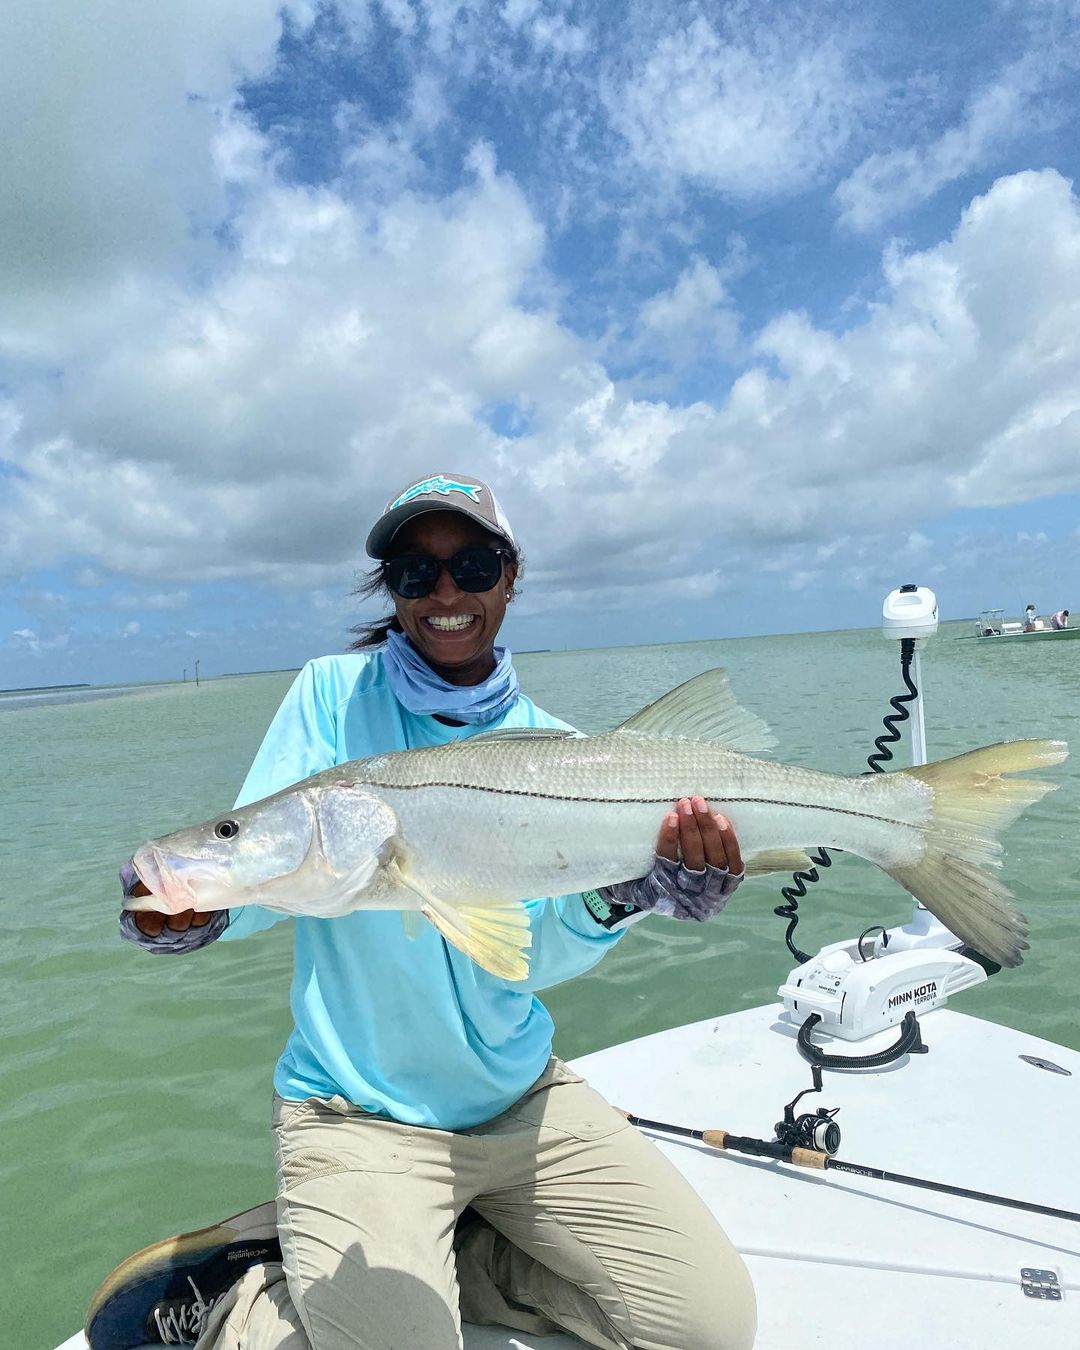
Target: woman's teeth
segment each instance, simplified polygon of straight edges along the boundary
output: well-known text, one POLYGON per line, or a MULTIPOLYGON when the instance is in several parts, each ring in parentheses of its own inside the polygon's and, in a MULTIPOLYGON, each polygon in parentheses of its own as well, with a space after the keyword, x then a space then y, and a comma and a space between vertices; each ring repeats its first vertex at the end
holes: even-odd
POLYGON ((476 616, 471 615, 441 617, 427 616, 423 622, 439 631, 455 631, 465 629, 475 622, 476 616))

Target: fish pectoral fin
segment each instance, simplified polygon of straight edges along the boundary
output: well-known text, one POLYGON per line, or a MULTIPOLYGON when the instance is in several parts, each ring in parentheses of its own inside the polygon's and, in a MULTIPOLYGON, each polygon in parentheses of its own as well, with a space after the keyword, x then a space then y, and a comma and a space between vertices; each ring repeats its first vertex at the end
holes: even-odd
POLYGON ((717 667, 684 683, 644 708, 620 725, 616 730, 654 737, 692 739, 714 742, 740 752, 758 752, 771 749, 776 743, 773 733, 763 720, 737 703, 730 687, 726 671, 717 667))
POLYGON ((531 944, 532 936, 527 914, 521 902, 457 905, 432 897, 420 911, 436 928, 445 940, 463 952, 491 974, 513 981, 524 979, 528 975, 529 965, 527 950, 531 944))
POLYGON ((813 865, 812 861, 806 853, 797 849, 779 849, 762 852, 745 862, 745 876, 749 878, 776 873, 790 873, 810 869, 813 865))
POLYGON ((531 926, 524 904, 518 900, 473 900, 463 906, 441 898, 429 891, 406 873, 398 859, 388 865, 396 882, 419 896, 424 902, 420 912, 435 927, 442 937, 490 973, 508 980, 520 980, 528 976, 529 964, 526 953, 532 942, 531 926))

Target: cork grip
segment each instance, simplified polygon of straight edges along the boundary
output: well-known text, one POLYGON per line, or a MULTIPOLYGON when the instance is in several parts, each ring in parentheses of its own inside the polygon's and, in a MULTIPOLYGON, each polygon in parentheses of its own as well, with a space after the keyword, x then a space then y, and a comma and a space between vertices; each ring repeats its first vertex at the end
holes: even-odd
POLYGON ((791 1162, 796 1165, 809 1168, 824 1169, 828 1158, 826 1153, 814 1149, 794 1148, 791 1154, 791 1162))
POLYGON ((728 1132, 723 1130, 706 1130, 702 1132, 702 1140, 710 1147, 723 1150, 726 1146, 726 1140, 728 1136, 728 1132))

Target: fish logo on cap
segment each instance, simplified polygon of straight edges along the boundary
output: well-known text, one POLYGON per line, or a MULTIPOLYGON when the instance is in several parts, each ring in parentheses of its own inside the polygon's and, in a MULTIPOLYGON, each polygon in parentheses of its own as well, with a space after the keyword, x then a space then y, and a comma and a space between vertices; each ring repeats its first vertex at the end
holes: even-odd
POLYGON ((436 475, 411 486, 388 507, 387 511, 393 510, 418 497, 437 492, 445 496, 453 492, 462 493, 478 504, 481 486, 450 480, 441 475, 436 475))

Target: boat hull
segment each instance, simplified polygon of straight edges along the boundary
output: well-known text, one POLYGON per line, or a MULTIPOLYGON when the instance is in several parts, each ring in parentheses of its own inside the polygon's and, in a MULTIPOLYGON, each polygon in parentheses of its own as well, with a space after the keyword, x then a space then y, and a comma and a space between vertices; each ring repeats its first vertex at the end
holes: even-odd
POLYGON ((1021 641, 1032 642, 1066 641, 1080 638, 1080 627, 1060 630, 1045 629, 1032 632, 1015 632, 975 634, 962 635, 963 639, 970 638, 988 645, 1005 642, 1011 643, 1021 641))

